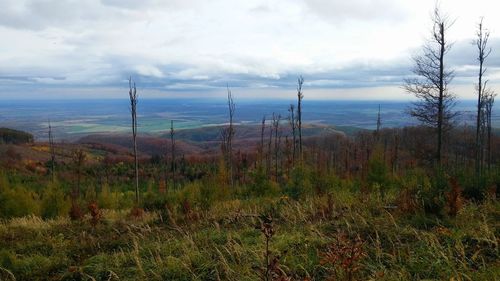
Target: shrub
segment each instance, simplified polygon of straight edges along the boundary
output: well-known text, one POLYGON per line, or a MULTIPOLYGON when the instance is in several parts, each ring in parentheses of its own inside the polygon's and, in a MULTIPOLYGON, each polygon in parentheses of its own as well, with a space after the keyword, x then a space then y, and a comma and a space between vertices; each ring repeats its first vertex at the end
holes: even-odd
POLYGON ((379 189, 380 195, 383 200, 385 198, 386 190, 390 182, 389 178, 387 165, 384 161, 382 156, 382 152, 378 149, 376 149, 369 159, 367 181, 372 189, 379 189))
POLYGON ((499 169, 494 168, 489 171, 484 171, 482 175, 477 179, 472 170, 461 171, 457 174, 457 178, 463 187, 463 193, 464 197, 468 199, 472 199, 478 201, 483 201, 488 195, 492 195, 496 193, 496 189, 500 181, 499 169))
POLYGON ((178 202, 182 203, 186 202, 190 202, 196 206, 201 206, 203 200, 201 191, 202 189, 202 184, 199 182, 193 182, 185 185, 180 191, 179 196, 179 200, 178 202))
POLYGON ((436 168, 435 174, 430 178, 430 186, 423 186, 420 192, 420 199, 423 205, 423 207, 426 213, 432 214, 440 216, 446 204, 445 193, 449 190, 448 183, 448 175, 441 169, 436 168))
POLYGON ((398 207, 399 212, 403 214, 414 214, 422 207, 421 196, 423 191, 431 189, 429 179, 423 171, 418 169, 414 169, 409 171, 403 176, 399 178, 397 183, 400 188, 399 193, 396 198, 395 202, 398 207))
POLYGON ((245 197, 254 196, 265 196, 274 194, 278 193, 277 187, 269 180, 263 167, 259 167, 259 168, 252 172, 250 176, 251 178, 251 182, 245 189, 243 194, 245 197))
POLYGON ((456 179, 452 178, 453 179, 450 179, 451 190, 450 191, 446 193, 448 215, 453 216, 453 217, 457 215, 458 211, 462 208, 463 202, 462 195, 461 197, 462 191, 456 179))
POLYGON ((119 209, 129 209, 135 206, 135 192, 133 191, 127 191, 125 192, 113 192, 114 195, 115 193, 117 198, 116 202, 118 203, 116 208, 119 209))
POLYGON ((38 195, 34 192, 29 190, 22 186, 8 187, 3 186, 0 190, 0 217, 7 218, 16 217, 20 217, 28 215, 39 215, 39 206, 38 195))
POLYGON ((69 213, 70 207, 70 202, 60 187, 58 183, 50 183, 44 190, 42 194, 41 211, 41 216, 44 218, 54 218, 60 216, 65 216, 69 213))
POLYGON ((315 190, 319 195, 326 193, 331 190, 335 187, 339 187, 340 185, 340 179, 333 173, 322 173, 315 172, 311 173, 311 181, 313 184, 315 190))
POLYGON ((100 192, 97 197, 98 197, 97 202, 100 207, 106 209, 117 209, 119 205, 119 194, 116 192, 112 192, 108 184, 103 184, 103 185, 100 192))
POLYGON ((215 186, 213 182, 209 181, 205 181, 204 183, 203 181, 199 187, 200 197, 200 207, 204 210, 209 210, 215 200, 216 197, 222 197, 221 195, 216 192, 214 192, 215 186))
POLYGON ((311 193, 312 189, 312 185, 310 181, 309 172, 303 165, 299 165, 291 170, 290 177, 285 187, 285 193, 290 197, 296 200, 306 195, 311 193))

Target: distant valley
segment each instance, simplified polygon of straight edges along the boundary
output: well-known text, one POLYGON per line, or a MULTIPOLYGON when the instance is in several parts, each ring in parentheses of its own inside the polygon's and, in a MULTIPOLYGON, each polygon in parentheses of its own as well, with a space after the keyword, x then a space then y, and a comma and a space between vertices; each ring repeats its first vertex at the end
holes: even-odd
MULTIPOLYGON (((1 101, 0 106, 0 127, 14 128, 32 133, 36 140, 45 141, 48 136, 48 124, 50 119, 56 140, 76 141, 83 137, 98 134, 128 134, 130 130, 130 115, 128 101, 124 99, 114 100, 33 100, 1 101)), ((139 134, 157 137, 169 132, 170 121, 174 119, 174 126, 180 139, 185 138, 190 141, 203 140, 213 140, 217 138, 218 129, 210 129, 227 124, 227 103, 223 100, 145 99, 141 99, 138 106, 138 118, 139 134)), ((416 124, 405 112, 411 102, 395 101, 304 101, 304 123, 321 126, 332 126, 337 130, 350 132, 359 129, 375 129, 379 104, 381 108, 382 127, 399 127, 416 124)), ((291 97, 290 101, 284 100, 254 101, 239 101, 236 95, 236 107, 235 122, 240 126, 259 126, 263 117, 269 121, 273 113, 281 115, 281 126, 288 126, 288 106, 295 101, 291 97)), ((459 124, 467 123, 472 124, 474 117, 474 101, 462 101, 455 109, 461 113, 459 124)), ((500 115, 498 109, 494 109, 493 120, 493 127, 500 127, 500 115)), ((242 134, 245 138, 250 136, 242 134)))

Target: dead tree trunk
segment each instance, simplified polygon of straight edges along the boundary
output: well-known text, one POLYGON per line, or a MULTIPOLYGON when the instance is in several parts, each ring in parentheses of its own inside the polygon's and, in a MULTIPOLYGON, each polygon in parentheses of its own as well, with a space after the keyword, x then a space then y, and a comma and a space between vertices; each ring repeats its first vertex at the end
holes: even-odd
POLYGON ((397 173, 399 164, 399 134, 397 131, 394 136, 394 151, 392 159, 392 174, 394 175, 397 173))
POLYGON ((81 219, 83 215, 80 209, 78 201, 80 196, 81 190, 81 180, 82 168, 86 157, 85 153, 82 149, 78 149, 73 152, 72 159, 76 172, 76 185, 73 186, 71 197, 71 201, 70 218, 74 220, 81 219))
POLYGON ((494 103, 494 101, 496 94, 491 91, 488 91, 487 97, 485 101, 485 107, 486 125, 486 129, 487 159, 487 167, 489 171, 491 169, 492 159, 492 147, 491 143, 492 127, 492 110, 494 103))
POLYGON ((275 179, 277 183, 278 181, 278 176, 279 170, 278 172, 279 160, 280 144, 279 129, 279 125, 281 117, 280 113, 276 115, 273 113, 273 126, 275 134, 274 146, 275 162, 275 179))
POLYGON ((483 109, 485 105, 485 93, 486 81, 483 81, 483 76, 487 70, 484 67, 485 60, 491 52, 491 49, 487 50, 487 45, 489 37, 489 32, 484 30, 483 25, 483 20, 481 19, 478 25, 477 36, 475 43, 478 50, 478 55, 477 59, 479 63, 478 82, 476 86, 477 94, 477 111, 476 122, 475 159, 475 166, 476 178, 478 182, 482 172, 481 170, 483 159, 483 141, 481 141, 481 125, 484 121, 482 119, 483 115, 483 109))
POLYGON ((76 183, 76 189, 73 190, 73 195, 75 200, 77 200, 81 192, 81 180, 82 168, 86 157, 85 152, 81 149, 79 149, 74 152, 73 157, 73 162, 75 166, 76 170, 77 178, 76 183))
POLYGON ((380 105, 379 103, 378 110, 377 120, 376 131, 376 142, 378 142, 380 138, 381 121, 381 111, 380 113, 381 109, 380 105))
POLYGON ((296 142, 297 144, 296 137, 296 130, 297 124, 295 114, 295 108, 293 104, 290 104, 288 111, 289 111, 289 123, 291 128, 292 136, 292 143, 293 141, 292 148, 292 165, 296 164, 295 163, 296 155, 296 142))
MULTIPOLYGON (((269 179, 271 179, 272 163, 272 143, 273 133, 274 131, 272 125, 269 128, 269 135, 268 144, 267 163, 267 174, 269 179)), ((273 119, 274 117, 274 112, 273 114, 273 119)))
POLYGON ((137 145, 137 105, 138 99, 135 82, 133 84, 131 78, 129 78, 129 94, 130 102, 131 120, 133 144, 134 161, 135 171, 135 203, 138 207, 139 203, 139 173, 138 168, 137 145))
POLYGON ((234 187, 233 163, 233 154, 232 150, 233 150, 232 146, 234 134, 235 134, 234 129, 233 121, 235 109, 235 105, 234 103, 232 94, 228 86, 227 87, 227 92, 229 119, 229 124, 227 140, 227 162, 229 166, 229 171, 230 183, 231 187, 234 187))
POLYGON ((259 154, 260 154, 260 168, 263 168, 264 154, 264 140, 265 126, 266 118, 264 115, 261 122, 261 130, 259 154))
POLYGON ((450 50, 451 46, 446 39, 445 34, 451 24, 446 17, 442 16, 437 7, 432 18, 433 24, 432 35, 430 41, 423 48, 423 54, 413 58, 415 66, 412 72, 419 78, 410 79, 406 79, 404 88, 410 93, 416 96, 420 101, 415 102, 409 113, 423 123, 435 129, 437 133, 437 145, 435 157, 435 161, 439 167, 442 161, 443 139, 444 133, 450 129, 452 124, 452 120, 457 114, 450 112, 455 103, 455 96, 448 91, 448 85, 451 81, 453 77, 453 72, 445 69, 444 59, 446 53, 450 50))
POLYGON ((55 180, 55 151, 54 142, 51 124, 50 119, 48 123, 49 131, 48 133, 49 137, 49 143, 51 158, 51 179, 53 183, 55 180))
POLYGON ((298 125, 299 141, 299 153, 301 161, 303 160, 303 156, 302 135, 302 100, 304 96, 302 91, 302 87, 304 82, 304 78, 300 75, 298 79, 297 92, 298 103, 297 110, 298 125))
POLYGON ((437 124, 438 136, 437 153, 436 157, 439 165, 441 164, 442 156, 443 125, 443 110, 444 88, 444 60, 445 46, 446 48, 445 41, 445 29, 443 21, 437 23, 439 26, 439 35, 434 34, 435 37, 439 45, 439 88, 438 111, 438 120, 437 124))
POLYGON ((175 137, 174 139, 175 134, 174 127, 174 123, 172 119, 171 122, 170 132, 171 152, 171 170, 172 184, 175 189, 176 185, 176 162, 175 143, 175 137))

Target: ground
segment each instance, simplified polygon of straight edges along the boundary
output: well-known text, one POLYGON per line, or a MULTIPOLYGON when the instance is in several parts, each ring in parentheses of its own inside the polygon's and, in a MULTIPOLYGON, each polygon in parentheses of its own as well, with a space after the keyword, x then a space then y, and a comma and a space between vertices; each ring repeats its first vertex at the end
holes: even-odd
POLYGON ((186 204, 177 208, 171 207, 158 211, 150 211, 132 217, 129 210, 101 210, 102 217, 94 224, 89 214, 80 221, 71 221, 67 218, 43 220, 35 216, 5 220, 0 224, 0 280, 78 280, 265 280, 266 271, 272 280, 496 280, 500 274, 500 263, 498 246, 500 230, 500 204, 491 198, 480 204, 466 202, 455 217, 426 216, 419 211, 404 210, 385 205, 377 195, 361 196, 347 190, 338 190, 321 195, 313 195, 298 201, 285 197, 262 197, 245 200, 230 199, 216 202, 207 209, 186 204), (266 255, 266 232, 269 239, 269 251, 266 255), (266 256, 270 265, 266 268, 266 256))

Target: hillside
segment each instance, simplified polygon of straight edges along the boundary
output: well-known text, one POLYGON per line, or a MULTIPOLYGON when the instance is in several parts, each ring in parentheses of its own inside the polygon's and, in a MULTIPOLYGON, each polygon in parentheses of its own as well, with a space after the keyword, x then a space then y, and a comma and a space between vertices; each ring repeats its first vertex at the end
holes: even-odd
MULTIPOLYGON (((220 130, 224 127, 216 126, 209 126, 192 129, 184 129, 175 131, 176 149, 180 155, 197 155, 201 153, 215 154, 219 152, 220 148, 220 130)), ((107 150, 124 152, 130 151, 132 144, 130 134, 93 134, 78 139, 75 143, 99 145, 102 149, 107 150)), ((247 151, 255 150, 260 141, 261 126, 248 126, 242 125, 235 127, 234 149, 238 150, 247 151)), ((166 153, 170 148, 170 133, 157 136, 153 135, 139 135, 138 140, 138 148, 141 153, 151 156, 166 153)), ((339 130, 335 127, 316 125, 305 125, 303 131, 303 137, 307 139, 316 137, 320 138, 340 134, 344 135, 344 130, 351 133, 362 131, 362 129, 341 126, 339 130)), ((282 137, 284 141, 286 135, 290 137, 287 125, 284 121, 282 125, 287 127, 283 129, 282 137)), ((267 138, 269 133, 269 127, 266 127, 265 138, 267 138)))
POLYGON ((0 145, 1 143, 10 144, 22 144, 31 143, 35 140, 34 139, 33 135, 29 133, 17 130, 6 128, 0 128, 0 145))

